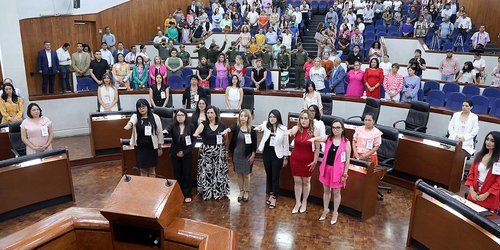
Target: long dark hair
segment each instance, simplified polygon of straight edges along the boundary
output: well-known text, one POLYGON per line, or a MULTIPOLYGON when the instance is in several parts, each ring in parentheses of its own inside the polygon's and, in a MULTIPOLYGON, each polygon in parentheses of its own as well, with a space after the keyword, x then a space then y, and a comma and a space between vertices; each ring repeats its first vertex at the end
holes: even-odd
MULTIPOLYGON (((316 87, 314 83, 315 82, 310 81, 306 84, 305 89, 305 94, 309 93, 308 92, 309 85, 310 86, 314 87, 313 88, 313 91, 316 91, 316 87)), ((304 98, 305 100, 305 95, 304 98)))
POLYGON ((139 107, 142 106, 146 106, 147 108, 147 119, 149 123, 152 127, 152 133, 156 134, 156 131, 157 125, 153 116, 152 110, 150 105, 148 101, 146 99, 142 98, 136 102, 136 113, 138 118, 136 119, 140 120, 141 119, 141 115, 139 111, 139 107))
POLYGON ((331 132, 328 139, 333 140, 334 136, 333 131, 333 124, 338 122, 339 123, 341 124, 342 130, 341 138, 344 139, 345 137, 345 126, 344 122, 340 119, 336 119, 332 122, 331 127, 331 132))
POLYGON ((314 104, 313 104, 309 106, 308 109, 311 108, 313 108, 315 113, 314 115, 314 119, 316 120, 320 120, 321 118, 321 116, 320 111, 318 106, 314 104))
POLYGON ((490 131, 486 136, 484 140, 483 145, 481 149, 476 155, 474 159, 474 163, 478 163, 482 161, 482 159, 489 151, 486 147, 486 139, 487 139, 489 135, 491 135, 495 144, 495 149, 494 147, 493 153, 487 165, 487 169, 490 169, 493 165, 493 163, 498 162, 500 155, 500 132, 496 131, 490 131))
POLYGON ((176 117, 178 113, 183 113, 185 115, 186 119, 184 122, 184 124, 186 124, 187 118, 187 111, 185 109, 181 108, 177 110, 174 115, 175 115, 174 120, 174 125, 177 127, 179 127, 180 123, 178 122, 176 117))
POLYGON ((472 72, 473 68, 474 70, 473 63, 469 61, 468 61, 464 63, 464 67, 462 69, 463 73, 467 73, 472 72), (467 69, 466 70, 465 65, 467 65, 467 69))
POLYGON ((205 98, 201 98, 201 96, 196 104, 196 108, 191 118, 192 123, 197 127, 198 125, 198 119, 200 115, 201 112, 199 108, 199 102, 202 101, 204 102, 206 106, 205 110, 207 109, 208 105, 207 100, 205 98))
POLYGON ((279 126, 279 125, 283 125, 282 118, 280 113, 279 110, 275 109, 274 109, 269 112, 267 122, 267 128, 273 132, 276 132, 274 131, 273 131, 273 127, 269 120, 269 117, 271 114, 275 116, 277 120, 276 124, 276 128, 280 127, 279 126))
POLYGON ((8 87, 8 86, 12 88, 12 96, 11 98, 13 103, 17 103, 18 99, 18 97, 15 90, 14 86, 10 83, 4 83, 2 89, 3 91, 1 97, 4 101, 7 101, 8 96, 7 95, 5 88, 8 87))

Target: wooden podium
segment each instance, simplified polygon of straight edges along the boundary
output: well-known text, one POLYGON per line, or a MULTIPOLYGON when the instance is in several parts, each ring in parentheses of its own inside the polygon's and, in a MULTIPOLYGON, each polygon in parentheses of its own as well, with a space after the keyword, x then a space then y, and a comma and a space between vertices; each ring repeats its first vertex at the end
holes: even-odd
POLYGON ((100 213, 109 221, 114 249, 155 249, 160 248, 165 241, 164 236, 164 230, 172 222, 179 212, 183 202, 183 196, 179 186, 175 180, 168 180, 163 179, 138 176, 127 176, 122 178, 100 213))

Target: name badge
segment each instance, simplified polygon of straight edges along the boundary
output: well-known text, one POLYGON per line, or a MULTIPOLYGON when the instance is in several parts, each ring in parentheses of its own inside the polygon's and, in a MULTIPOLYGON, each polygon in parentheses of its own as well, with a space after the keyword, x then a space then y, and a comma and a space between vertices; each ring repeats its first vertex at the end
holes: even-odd
POLYGON ((49 134, 48 130, 48 126, 46 125, 42 125, 41 128, 41 133, 42 137, 47 137, 49 134))
POLYGON ((216 134, 216 140, 218 145, 221 145, 223 143, 223 139, 222 135, 218 134, 217 136, 216 134))
POLYGON ((275 136, 271 136, 270 139, 270 141, 269 145, 273 147, 275 147, 276 143, 276 137, 275 136))
POLYGON ((251 135, 247 133, 245 135, 244 133, 245 140, 245 144, 252 144, 251 135))
POLYGON ((190 146, 192 144, 191 139, 191 137, 189 136, 185 136, 185 142, 186 146, 190 146))
POLYGON ((151 136, 152 134, 152 127, 150 125, 146 125, 148 126, 145 126, 145 136, 151 136))
POLYGON ((161 94, 161 99, 166 99, 166 93, 162 91, 161 94))
POLYGON ((367 149, 371 150, 372 148, 373 150, 373 140, 368 140, 367 139, 366 144, 367 149))
POLYGON ((199 95, 195 95, 194 97, 194 101, 197 102, 199 101, 199 95))
POLYGON ((500 163, 498 162, 497 162, 493 164, 492 173, 492 174, 496 175, 500 175, 500 163))
POLYGON ((341 155, 341 162, 346 162, 346 152, 342 152, 341 155))
POLYGON ((104 97, 104 101, 106 104, 110 104, 111 102, 110 96, 106 95, 104 97))

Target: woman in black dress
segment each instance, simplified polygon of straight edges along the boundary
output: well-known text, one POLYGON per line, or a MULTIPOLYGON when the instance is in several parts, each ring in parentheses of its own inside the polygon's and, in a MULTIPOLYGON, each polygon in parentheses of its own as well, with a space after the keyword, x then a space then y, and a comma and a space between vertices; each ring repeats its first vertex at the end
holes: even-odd
POLYGON ((184 109, 179 109, 176 113, 174 123, 167 128, 167 132, 172 138, 172 142, 170 150, 170 154, 173 167, 174 179, 178 180, 184 196, 185 203, 190 203, 192 199, 192 151, 194 140, 192 136, 195 131, 195 127, 190 123, 186 123, 187 113, 184 109))
POLYGON ((207 121, 200 123, 193 136, 197 137, 201 136, 203 143, 200 150, 200 156, 198 164, 199 165, 197 182, 198 186, 198 191, 202 196, 204 200, 213 199, 220 199, 229 195, 229 184, 228 163, 226 158, 225 141, 224 137, 227 133, 225 125, 220 122, 220 116, 219 109, 213 106, 209 106, 206 110, 207 121))
POLYGON ((132 129, 132 136, 130 140, 130 145, 135 147, 136 159, 136 167, 140 169, 141 176, 156 177, 155 168, 157 165, 157 158, 163 154, 162 147, 164 141, 163 137, 161 120, 157 115, 152 113, 151 107, 146 99, 141 98, 136 103, 136 108, 137 112, 131 117, 124 129, 128 130, 132 129))
POLYGON ((152 85, 150 89, 149 90, 149 96, 151 103, 153 107, 167 107, 169 100, 170 88, 166 85, 163 84, 164 80, 162 75, 161 74, 157 74, 155 78, 155 85, 152 85))
POLYGON ((201 56, 200 63, 197 69, 197 76, 199 80, 199 86, 206 88, 210 88, 210 79, 212 75, 213 71, 213 68, 208 64, 207 59, 208 58, 202 57, 201 56))
POLYGON ((207 100, 204 98, 200 98, 198 102, 195 110, 191 118, 191 122, 194 126, 196 129, 199 125, 199 124, 207 120, 206 117, 205 112, 208 105, 207 104, 207 100))
POLYGON ((256 60, 256 67, 252 69, 251 75, 252 87, 256 89, 257 90, 264 90, 266 89, 266 85, 267 71, 266 69, 262 67, 262 58, 261 60, 260 58, 256 60))

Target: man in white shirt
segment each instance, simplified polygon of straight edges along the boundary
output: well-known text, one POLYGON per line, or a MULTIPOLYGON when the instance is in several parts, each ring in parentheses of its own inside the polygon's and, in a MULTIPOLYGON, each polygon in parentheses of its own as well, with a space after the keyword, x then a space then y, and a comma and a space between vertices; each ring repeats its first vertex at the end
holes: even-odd
POLYGON ((112 66, 114 63, 114 59, 112 54, 110 50, 108 50, 108 44, 107 46, 106 42, 102 42, 101 45, 101 50, 100 48, 102 59, 105 59, 108 63, 109 66, 112 66))
POLYGON ((395 11, 402 5, 402 1, 398 0, 394 1, 393 2, 393 8, 394 6, 393 10, 395 11))
POLYGON ((125 61, 130 64, 132 65, 135 64, 136 58, 138 56, 137 54, 137 50, 136 46, 132 46, 130 47, 130 51, 125 57, 125 61))
POLYGON ((161 30, 158 30, 157 35, 153 40, 154 45, 155 44, 159 44, 162 40, 164 38, 168 40, 168 39, 163 33, 161 30))
POLYGON ((445 17, 451 18, 452 14, 452 10, 451 9, 450 4, 447 3, 445 6, 445 7, 441 12, 441 16, 444 20, 445 17))
POLYGON ((255 8, 252 7, 250 12, 247 15, 248 20, 250 25, 250 31, 252 36, 253 36, 257 33, 258 27, 258 21, 259 15, 256 11, 255 8))
POLYGON ((300 27, 300 23, 302 22, 302 14, 299 7, 296 7, 294 13, 293 11, 293 15, 297 18, 295 18, 295 25, 296 27, 300 27))
POLYGON ((348 12, 345 17, 346 18, 348 19, 350 25, 351 25, 355 24, 356 20, 356 16, 352 11, 352 9, 349 9, 348 12))
POLYGON ((388 7, 389 8, 392 10, 393 4, 393 2, 389 0, 386 0, 383 2, 384 8, 385 11, 388 7))
POLYGON ((457 19, 455 23, 455 27, 458 28, 459 32, 462 37, 464 43, 465 43, 467 35, 471 30, 472 28, 472 22, 470 18, 468 17, 466 12, 464 11, 461 16, 457 19))
POLYGON ((56 52, 59 62, 59 64, 61 80, 62 91, 66 93, 71 92, 70 79, 70 73, 71 57, 68 50, 70 46, 70 44, 68 43, 64 43, 64 45, 56 50, 56 52))

